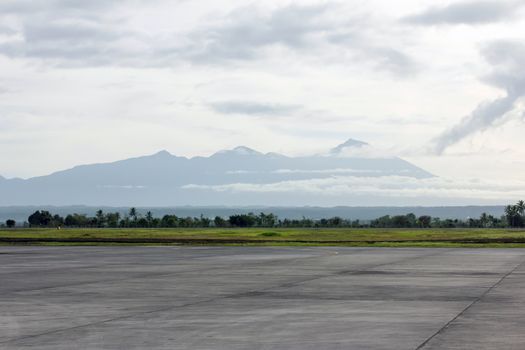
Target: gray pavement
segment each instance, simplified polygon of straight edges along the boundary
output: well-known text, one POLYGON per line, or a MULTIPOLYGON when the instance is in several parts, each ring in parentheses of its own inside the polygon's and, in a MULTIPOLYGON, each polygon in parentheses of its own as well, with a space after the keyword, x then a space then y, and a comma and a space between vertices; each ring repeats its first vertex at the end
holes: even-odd
POLYGON ((254 247, 9 247, 0 247, 0 349, 302 349, 525 349, 525 250, 515 249, 320 248, 254 247))

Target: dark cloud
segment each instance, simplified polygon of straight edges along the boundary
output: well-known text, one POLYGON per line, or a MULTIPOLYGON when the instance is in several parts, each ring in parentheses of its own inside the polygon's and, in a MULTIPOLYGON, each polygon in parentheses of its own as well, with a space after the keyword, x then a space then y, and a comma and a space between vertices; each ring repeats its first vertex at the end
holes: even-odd
POLYGON ((359 20, 339 22, 327 16, 339 10, 337 6, 324 4, 315 6, 298 6, 294 5, 280 8, 268 14, 262 13, 253 7, 236 10, 227 17, 225 22, 190 34, 191 44, 177 51, 193 63, 204 64, 221 64, 233 62, 256 60, 263 57, 267 48, 281 46, 309 57, 321 57, 326 49, 339 49, 339 62, 346 65, 353 62, 343 56, 349 56, 359 62, 365 61, 380 69, 397 75, 402 74, 409 75, 416 71, 417 66, 413 60, 399 49, 381 43, 375 44, 361 32, 364 22, 359 20))
POLYGON ((294 49, 304 48, 314 44, 312 40, 314 35, 330 28, 330 26, 322 21, 322 16, 328 9, 327 5, 317 6, 297 6, 293 5, 278 9, 268 14, 263 13, 259 10, 253 7, 238 9, 234 11, 220 24, 199 30, 189 35, 192 42, 189 46, 184 48, 185 55, 193 61, 203 63, 213 63, 234 60, 248 60, 260 58, 262 49, 276 45, 280 45, 294 49))
MULTIPOLYGON (((0 52, 11 57, 25 57, 52 60, 63 65, 97 65, 111 62, 116 65, 164 66, 182 61, 197 64, 206 64, 223 63, 233 60, 249 60, 262 58, 260 50, 266 47, 279 44, 292 48, 304 47, 310 44, 308 36, 327 28, 318 20, 327 6, 290 6, 265 14, 252 7, 235 10, 222 20, 220 24, 201 28, 189 33, 171 33, 175 37, 184 37, 185 45, 170 45, 135 32, 127 28, 125 23, 103 16, 104 12, 118 11, 118 7, 107 5, 115 2, 102 1, 52 0, 46 4, 22 1, 8 1, 0 4, 0 12, 14 14, 21 20, 23 40, 13 41, 0 45, 0 52), (124 44, 134 40, 142 50, 131 55, 124 44)), ((138 2, 129 0, 125 2, 132 4, 138 2)))
POLYGON ((331 57, 330 62, 346 65, 358 62, 368 64, 378 69, 399 75, 410 75, 417 67, 409 57, 397 48, 381 43, 374 43, 361 32, 363 23, 356 19, 351 21, 346 17, 342 20, 335 20, 334 16, 340 9, 337 5, 285 6, 268 12, 252 6, 237 9, 226 15, 187 33, 171 33, 171 38, 158 38, 153 34, 133 32, 133 27, 123 19, 117 20, 120 7, 138 5, 142 0, 126 0, 118 2, 67 0, 51 0, 45 3, 22 0, 0 3, 0 12, 16 14, 21 23, 19 35, 15 39, 0 44, 0 53, 12 57, 22 57, 41 60, 60 66, 97 66, 101 65, 170 67, 180 63, 188 63, 196 65, 224 65, 261 60, 265 58, 270 48, 283 47, 306 57, 321 60, 331 57))
POLYGON ((397 76, 402 77, 413 75, 418 69, 418 64, 410 57, 401 51, 394 48, 386 47, 370 47, 364 46, 361 51, 360 55, 365 59, 372 59, 376 67, 381 70, 389 72, 397 76))
POLYGON ((460 141, 471 134, 484 130, 503 120, 506 114, 514 109, 517 101, 525 97, 525 72, 522 67, 525 57, 525 43, 521 42, 505 41, 496 41, 486 46, 482 51, 483 56, 493 67, 492 73, 488 76, 483 78, 483 81, 506 91, 506 95, 490 102, 485 102, 480 105, 469 115, 462 119, 459 123, 443 133, 434 141, 434 149, 437 153, 441 153, 450 146, 460 141))
POLYGON ((418 64, 410 57, 400 50, 394 47, 377 45, 371 42, 367 38, 362 36, 357 30, 347 32, 339 32, 328 35, 328 41, 343 50, 349 53, 350 59, 360 62, 365 62, 372 65, 377 69, 388 72, 400 77, 413 75, 418 69, 418 64))
POLYGON ((116 4, 123 5, 134 1, 128 0, 119 2, 101 1, 59 0, 42 1, 38 2, 22 0, 12 1, 8 0, 0 3, 0 13, 15 15, 20 24, 20 30, 9 33, 11 35, 19 34, 19 37, 0 44, 0 53, 10 57, 23 57, 43 60, 47 63, 63 66, 89 66, 118 64, 127 57, 133 57, 124 44, 133 33, 125 29, 122 21, 103 15, 107 12, 116 10, 116 4))
POLYGON ((444 7, 433 7, 421 13, 403 18, 405 22, 421 25, 459 24, 483 24, 507 20, 514 17, 518 8, 525 3, 522 1, 473 1, 467 2, 453 3, 444 7))
POLYGON ((24 40, 8 42, 0 45, 0 52, 11 57, 24 57, 41 59, 64 66, 88 66, 106 64, 112 64, 113 60, 125 58, 126 48, 118 43, 124 40, 125 34, 110 30, 102 23, 92 22, 65 21, 43 22, 34 21, 25 25, 24 30, 24 40))
POLYGON ((218 102, 209 104, 210 107, 216 112, 223 114, 255 115, 255 116, 262 115, 284 115, 298 109, 300 107, 293 105, 271 104, 246 101, 225 101, 223 102, 218 102))
POLYGON ((0 12, 11 14, 31 14, 57 12, 65 12, 81 10, 81 11, 92 10, 99 10, 113 6, 115 2, 102 0, 91 0, 87 1, 83 0, 47 0, 43 1, 25 0, 3 0, 0 4, 0 12))

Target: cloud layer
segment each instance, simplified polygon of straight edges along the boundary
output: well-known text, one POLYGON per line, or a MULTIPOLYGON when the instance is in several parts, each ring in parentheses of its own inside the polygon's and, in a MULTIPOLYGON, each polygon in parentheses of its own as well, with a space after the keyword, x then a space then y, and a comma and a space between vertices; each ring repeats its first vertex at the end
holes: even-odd
POLYGON ((239 183, 223 185, 185 185, 185 189, 194 190, 239 193, 288 193, 292 195, 313 195, 323 197, 332 197, 339 198, 343 197, 358 198, 369 197, 372 203, 379 198, 396 198, 410 202, 414 202, 410 199, 432 200, 436 203, 452 203, 457 201, 474 200, 490 201, 503 203, 510 200, 525 197, 525 182, 521 181, 508 182, 504 184, 496 181, 483 181, 472 179, 457 180, 436 177, 424 179, 416 179, 411 177, 397 176, 367 177, 351 176, 335 176, 329 178, 289 181, 266 184, 239 183))
POLYGON ((132 6, 138 3, 130 0, 117 3, 96 1, 87 3, 72 1, 56 0, 45 6, 34 6, 24 1, 17 3, 9 1, 0 6, 0 10, 14 18, 12 27, 6 27, 4 31, 9 31, 9 40, 0 44, 0 53, 13 58, 19 57, 46 61, 50 64, 68 67, 117 66, 146 67, 172 67, 188 63, 194 65, 229 65, 241 62, 259 61, 269 56, 272 51, 283 49, 315 59, 321 50, 341 65, 350 60, 369 62, 375 67, 393 74, 412 74, 417 68, 417 64, 402 50, 386 43, 376 42, 359 27, 365 22, 358 22, 357 17, 349 18, 334 16, 340 6, 323 4, 303 5, 289 5, 268 10, 253 5, 234 9, 213 21, 185 31, 173 30, 158 36, 130 26, 127 19, 103 14, 120 11, 126 6, 132 6))
POLYGON ((221 102, 210 103, 210 107, 215 111, 222 114, 230 114, 249 115, 262 116, 285 115, 299 108, 298 106, 255 102, 247 101, 225 101, 221 102))

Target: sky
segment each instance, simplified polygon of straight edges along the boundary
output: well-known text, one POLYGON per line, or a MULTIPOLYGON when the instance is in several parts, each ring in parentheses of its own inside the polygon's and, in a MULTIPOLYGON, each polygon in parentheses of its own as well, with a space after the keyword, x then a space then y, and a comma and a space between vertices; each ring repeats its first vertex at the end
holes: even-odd
POLYGON ((218 150, 243 145, 265 152, 278 152, 293 156, 319 153, 351 138, 368 142, 386 154, 395 154, 438 176, 457 180, 459 184, 480 180, 497 185, 499 181, 517 181, 525 175, 524 103, 525 89, 525 1, 351 0, 342 1, 132 0, 110 1, 94 0, 2 0, 0 4, 0 176, 28 178, 85 163, 107 162, 166 150, 180 156, 210 155, 218 150))

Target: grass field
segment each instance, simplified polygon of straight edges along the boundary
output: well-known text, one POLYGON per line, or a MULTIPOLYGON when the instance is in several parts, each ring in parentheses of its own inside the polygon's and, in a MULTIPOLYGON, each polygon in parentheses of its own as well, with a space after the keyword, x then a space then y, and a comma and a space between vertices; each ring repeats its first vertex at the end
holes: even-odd
POLYGON ((290 229, 278 228, 220 228, 199 229, 185 228, 163 229, 93 229, 0 229, 0 244, 82 245, 111 245, 134 244, 147 245, 172 244, 215 245, 219 244, 236 245, 323 245, 408 247, 525 247, 525 230, 497 229, 376 229, 372 228, 362 229, 341 228, 325 229, 294 228, 290 229))

